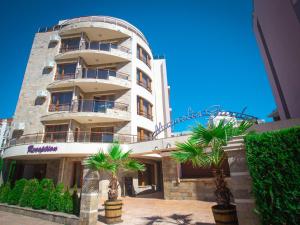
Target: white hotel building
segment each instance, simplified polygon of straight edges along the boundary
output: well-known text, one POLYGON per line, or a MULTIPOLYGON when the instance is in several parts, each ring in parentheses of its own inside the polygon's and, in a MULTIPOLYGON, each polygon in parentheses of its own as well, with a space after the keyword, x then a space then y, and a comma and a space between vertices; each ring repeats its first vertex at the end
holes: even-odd
MULTIPOLYGON (((15 113, 11 141, 4 153, 4 159, 16 159, 16 179, 22 177, 48 177, 71 186, 76 184, 80 186, 81 160, 100 150, 105 150, 111 141, 119 141, 123 146, 124 150, 128 149, 128 144, 150 140, 156 124, 170 122, 169 94, 166 69, 166 63, 164 59, 154 59, 149 45, 145 37, 136 27, 121 19, 103 16, 90 16, 61 21, 56 26, 41 30, 35 35, 15 113)), ((170 136, 172 130, 169 129, 159 135, 158 139, 170 136)))
MULTIPOLYGON (((175 141, 171 136, 171 128, 166 129, 158 135, 156 140, 150 140, 157 124, 164 124, 170 121, 169 88, 167 78, 166 63, 164 59, 155 59, 145 37, 136 27, 121 19, 103 16, 90 16, 61 21, 54 27, 39 30, 34 39, 16 109, 14 114, 11 138, 3 154, 5 161, 5 169, 4 178, 7 177, 9 165, 15 162, 14 180, 21 178, 50 178, 57 182, 61 182, 70 187, 76 185, 80 187, 82 182, 82 161, 88 156, 101 150, 105 151, 112 141, 120 141, 124 150, 133 149, 133 156, 145 163, 147 170, 143 173, 124 174, 120 181, 123 194, 132 195, 151 189, 164 190, 165 198, 206 199, 213 198, 213 181, 191 183, 187 180, 180 186, 185 190, 197 184, 190 195, 181 195, 179 184, 175 187, 173 183, 181 177, 192 178, 195 171, 189 166, 185 166, 185 172, 178 173, 178 166, 170 159, 168 154, 164 155, 154 151, 173 148, 175 141), (196 189, 203 193, 200 197, 195 195, 196 189), (177 188, 178 194, 174 192, 173 187, 177 188)), ((101 174, 100 191, 105 197, 108 180, 106 175, 101 174)), ((174 138, 178 141, 186 140, 186 136, 174 138)))

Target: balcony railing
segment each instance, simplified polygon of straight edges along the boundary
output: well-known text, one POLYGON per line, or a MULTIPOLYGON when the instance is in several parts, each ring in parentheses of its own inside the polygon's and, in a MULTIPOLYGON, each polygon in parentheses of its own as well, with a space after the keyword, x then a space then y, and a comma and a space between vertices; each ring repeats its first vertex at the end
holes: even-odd
POLYGON ((106 113, 108 109, 112 109, 124 111, 128 111, 128 104, 112 101, 108 101, 96 100, 92 99, 90 100, 75 100, 70 103, 62 104, 50 104, 49 107, 49 112, 69 111, 70 112, 97 112, 106 113))
POLYGON ((151 93, 152 93, 151 84, 149 86, 149 83, 138 80, 137 79, 137 84, 143 87, 149 91, 151 93))
POLYGON ((60 49, 60 53, 63 53, 72 51, 89 49, 92 50, 106 51, 110 52, 114 50, 118 50, 129 54, 131 53, 131 50, 128 48, 124 46, 115 44, 114 43, 110 43, 92 42, 86 42, 85 45, 80 46, 80 44, 76 45, 72 45, 66 46, 62 45, 62 46, 60 49))
POLYGON ((134 135, 123 134, 104 132, 77 131, 70 131, 72 132, 64 131, 57 132, 50 132, 30 134, 20 136, 20 137, 9 140, 7 147, 18 145, 31 144, 54 143, 67 143, 80 142, 87 143, 85 142, 92 143, 111 143, 115 142, 124 143, 134 143, 140 140, 138 137, 134 135))
POLYGON ((98 69, 88 68, 84 68, 83 67, 81 75, 79 72, 80 75, 76 75, 76 73, 66 73, 62 74, 58 73, 55 75, 55 80, 60 80, 79 79, 109 79, 109 77, 115 77, 120 79, 129 80, 129 74, 121 72, 115 71, 116 70, 98 69))
POLYGON ((149 114, 145 112, 140 112, 142 111, 139 112, 138 110, 138 115, 142 116, 151 120, 153 120, 153 115, 149 114))

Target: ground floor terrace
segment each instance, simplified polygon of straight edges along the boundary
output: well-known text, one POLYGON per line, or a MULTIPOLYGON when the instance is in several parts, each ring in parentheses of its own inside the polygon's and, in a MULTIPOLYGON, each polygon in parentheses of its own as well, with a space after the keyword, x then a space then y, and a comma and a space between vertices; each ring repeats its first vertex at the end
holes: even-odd
MULTIPOLYGON (((170 157, 170 153, 175 147, 175 142, 187 140, 187 136, 171 138, 121 145, 124 151, 133 150, 131 157, 135 158, 145 165, 146 169, 144 172, 121 172, 119 182, 120 186, 119 191, 119 196, 137 196, 150 193, 158 192, 162 193, 162 198, 176 200, 193 200, 214 201, 214 181, 211 169, 203 168, 195 168, 190 164, 179 164, 170 157)), ((30 179, 35 178, 39 179, 46 178, 52 179, 56 183, 63 183, 65 187, 73 188, 74 186, 81 188, 83 180, 83 173, 84 161, 88 156, 101 150, 106 152, 111 143, 58 143, 44 143, 19 145, 11 146, 4 151, 4 157, 5 161, 3 178, 7 180, 10 175, 13 181, 23 178, 30 179), (9 171, 12 170, 13 174, 9 171)), ((107 197, 109 177, 105 172, 100 172, 99 190, 101 197, 107 197)), ((230 176, 228 164, 224 164, 224 168, 229 180, 230 176)))
MULTIPOLYGON (((131 197, 126 197, 122 198, 124 203, 123 208, 123 213, 122 217, 123 221, 123 225, 165 225, 183 224, 190 225, 188 224, 199 225, 211 225, 215 224, 211 210, 211 206, 215 203, 211 202, 191 200, 166 200, 160 199, 161 194, 150 195, 148 194, 133 198, 131 197)), ((31 217, 20 215, 16 216, 16 214, 0 211, 0 224, 19 225, 29 225, 33 224, 40 225, 59 225, 56 223, 47 221, 31 217)), ((101 199, 99 203, 98 221, 97 225, 104 225, 104 212, 103 199, 101 199)))

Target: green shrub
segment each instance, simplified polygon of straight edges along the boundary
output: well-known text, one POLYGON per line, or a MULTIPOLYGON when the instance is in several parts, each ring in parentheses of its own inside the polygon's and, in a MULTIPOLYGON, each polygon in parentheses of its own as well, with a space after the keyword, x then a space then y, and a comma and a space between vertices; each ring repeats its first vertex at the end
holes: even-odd
POLYGON ((25 185, 26 185, 27 181, 26 179, 21 179, 17 181, 16 180, 14 188, 11 190, 8 196, 8 204, 12 205, 16 205, 19 204, 20 199, 23 193, 25 185))
POLYGON ((8 197, 11 190, 11 186, 9 182, 8 182, 4 184, 0 187, 0 203, 7 203, 8 201, 8 197))
POLYGON ((262 225, 281 225, 285 224, 292 225, 300 224, 300 128, 291 128, 273 132, 268 132, 261 134, 250 134, 245 137, 246 152, 249 170, 253 181, 253 191, 256 201, 256 211, 260 217, 262 225))
POLYGON ((39 185, 36 192, 35 192, 33 196, 32 207, 34 209, 46 209, 46 207, 47 207, 50 195, 54 188, 54 185, 52 180, 48 179, 43 179, 39 184, 39 185))
POLYGON ((30 179, 32 180, 28 180, 26 184, 22 195, 19 202, 20 206, 25 207, 32 207, 33 197, 37 190, 39 186, 39 183, 37 179, 30 179))
POLYGON ((3 168, 4 162, 3 158, 0 156, 0 175, 1 173, 3 168))
POLYGON ((55 189, 51 192, 47 207, 47 210, 52 211, 63 211, 64 207, 63 206, 63 193, 64 185, 61 183, 57 185, 55 189))
POLYGON ((73 213, 73 200, 68 188, 67 189, 64 193, 63 196, 63 212, 68 213, 73 213))

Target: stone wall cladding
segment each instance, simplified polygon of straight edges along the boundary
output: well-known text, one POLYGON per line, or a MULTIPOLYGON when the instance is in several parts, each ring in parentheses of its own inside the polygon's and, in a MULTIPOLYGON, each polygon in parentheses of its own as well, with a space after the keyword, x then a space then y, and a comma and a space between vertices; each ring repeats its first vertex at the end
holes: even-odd
POLYGON ((79 218, 76 216, 71 214, 67 214, 59 212, 52 212, 44 210, 35 210, 30 208, 15 206, 0 203, 0 210, 3 211, 26 216, 38 218, 40 219, 67 225, 78 225, 79 223, 79 218))
POLYGON ((14 123, 25 123, 24 134, 35 133, 43 131, 43 124, 39 121, 40 116, 45 114, 50 100, 50 93, 48 93, 46 100, 43 104, 39 105, 35 105, 35 101, 37 96, 37 91, 42 90, 46 91, 47 85, 53 81, 54 77, 55 67, 51 70, 45 70, 45 66, 48 61, 53 61, 54 57, 58 52, 59 46, 58 44, 53 47, 49 47, 50 36, 57 32, 55 30, 54 32, 38 33, 35 36, 30 55, 28 63, 26 69, 17 105, 14 118, 14 123))
POLYGON ((214 190, 215 190, 215 186, 213 178, 193 179, 182 179, 178 183, 177 172, 177 163, 169 157, 163 157, 162 160, 163 183, 164 189, 164 199, 181 200, 196 200, 211 201, 215 201, 214 190))
POLYGON ((225 152, 227 153, 231 176, 230 184, 232 193, 234 197, 235 203, 237 208, 237 212, 239 224, 248 225, 256 225, 260 224, 259 220, 256 214, 254 213, 255 203, 254 197, 252 195, 252 179, 250 176, 248 169, 243 138, 241 137, 235 137, 226 147, 225 152), (238 141, 239 145, 236 144, 238 141))

